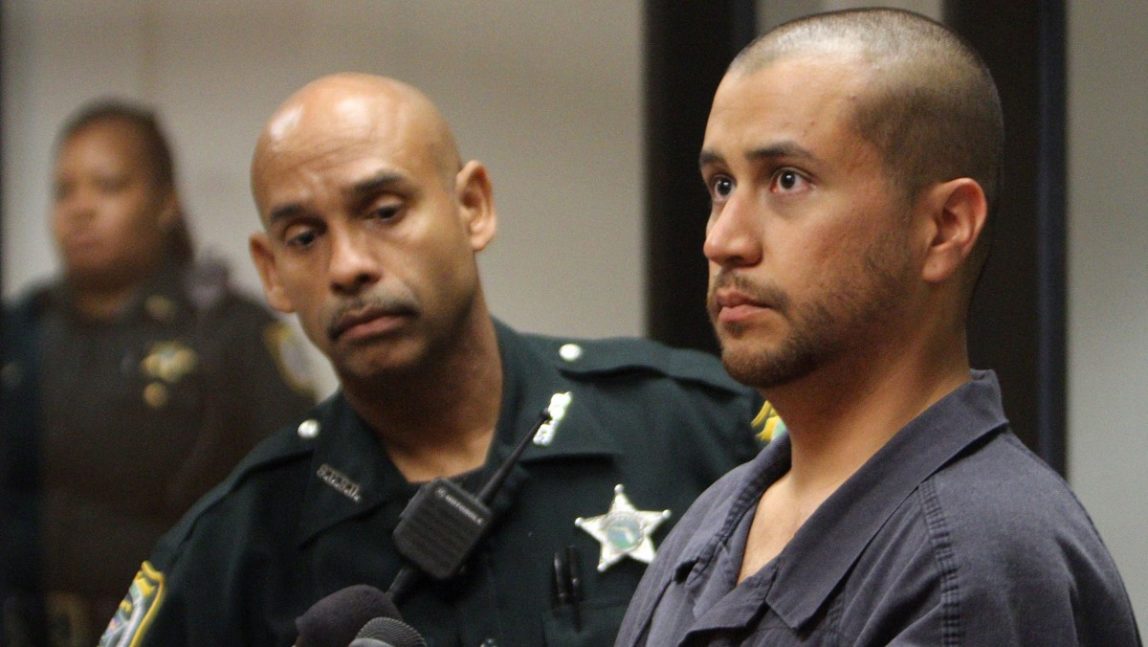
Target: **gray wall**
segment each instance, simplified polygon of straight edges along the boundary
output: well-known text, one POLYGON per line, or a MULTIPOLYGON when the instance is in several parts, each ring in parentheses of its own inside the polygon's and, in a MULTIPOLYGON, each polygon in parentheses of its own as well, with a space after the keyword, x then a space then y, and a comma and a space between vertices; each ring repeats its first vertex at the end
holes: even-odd
MULTIPOLYGON (((54 264, 46 230, 51 140, 60 122, 78 103, 99 94, 120 93, 159 105, 178 148, 181 184, 203 247, 230 260, 241 285, 258 289, 244 243, 257 221, 247 191, 246 168, 252 144, 264 118, 292 89, 319 74, 343 69, 382 72, 406 79, 427 90, 457 127, 464 155, 485 160, 492 169, 501 224, 499 238, 480 259, 493 306, 505 319, 524 328, 592 336, 641 333, 641 278, 640 3, 603 0, 568 2, 427 0, 422 2, 167 0, 124 1, 6 0, 3 42, 4 294, 9 295, 52 272, 54 264)), ((1148 2, 1069 0, 1069 478, 1117 558, 1142 623, 1148 622, 1148 464, 1148 220, 1141 211, 1148 202, 1148 75, 1148 2)), ((852 5, 856 2, 784 3, 783 10, 852 5)), ((936 14, 940 0, 898 3, 936 14)))
POLYGON ((1142 631, 1148 624, 1148 353, 1148 67, 1148 2, 1116 0, 1075 0, 1068 3, 1068 284, 1068 446, 1069 480, 1092 515, 1120 567, 1133 600, 1142 631))

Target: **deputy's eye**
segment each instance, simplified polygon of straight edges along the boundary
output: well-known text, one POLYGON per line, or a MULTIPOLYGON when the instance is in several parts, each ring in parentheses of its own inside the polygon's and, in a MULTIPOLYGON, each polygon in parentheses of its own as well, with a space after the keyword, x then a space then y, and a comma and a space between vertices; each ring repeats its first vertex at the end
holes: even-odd
POLYGON ((295 225, 287 228, 284 234, 284 244, 288 247, 302 250, 310 247, 316 241, 318 234, 314 228, 307 226, 295 225))
POLYGON ((388 204, 377 207, 370 212, 370 217, 379 220, 390 220, 398 216, 401 210, 401 205, 397 204, 388 204))

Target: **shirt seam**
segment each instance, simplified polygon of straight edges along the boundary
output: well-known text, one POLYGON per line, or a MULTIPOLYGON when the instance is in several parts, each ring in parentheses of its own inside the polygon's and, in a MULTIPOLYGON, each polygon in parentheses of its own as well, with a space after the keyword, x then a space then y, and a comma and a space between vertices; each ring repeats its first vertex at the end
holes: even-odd
POLYGON ((933 549, 934 558, 940 573, 941 635, 941 644, 947 646, 958 646, 962 644, 963 632, 958 570, 952 538, 932 479, 926 479, 918 489, 925 522, 933 549))

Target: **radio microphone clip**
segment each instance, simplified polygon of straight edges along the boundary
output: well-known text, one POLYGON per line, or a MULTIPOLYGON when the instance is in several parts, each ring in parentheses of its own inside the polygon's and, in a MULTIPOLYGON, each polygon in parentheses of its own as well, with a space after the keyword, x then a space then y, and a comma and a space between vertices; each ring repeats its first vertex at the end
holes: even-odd
MULTIPOLYGON (((457 574, 475 546, 485 533, 492 519, 491 503, 523 451, 542 426, 552 420, 548 407, 543 409, 536 424, 516 445, 509 456, 484 485, 476 496, 449 479, 437 478, 421 487, 400 515, 400 521, 393 534, 396 550, 420 570, 438 580, 446 579, 457 574)), ((411 583, 415 573, 405 567, 395 579, 389 592, 396 600, 411 583)))

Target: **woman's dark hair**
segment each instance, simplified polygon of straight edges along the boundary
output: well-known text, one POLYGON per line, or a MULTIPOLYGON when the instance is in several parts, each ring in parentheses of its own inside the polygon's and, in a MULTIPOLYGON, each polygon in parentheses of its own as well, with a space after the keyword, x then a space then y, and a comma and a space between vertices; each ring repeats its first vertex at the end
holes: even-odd
MULTIPOLYGON (((122 123, 131 128, 142 144, 153 181, 158 188, 175 191, 175 164, 170 145, 155 113, 144 106, 117 99, 105 99, 88 104, 82 107, 67 120, 60 132, 56 146, 58 150, 61 145, 80 131, 95 124, 109 122, 122 123)), ((169 233, 166 250, 176 262, 182 265, 190 263, 194 256, 193 240, 181 205, 177 204, 178 213, 176 223, 169 233)))

